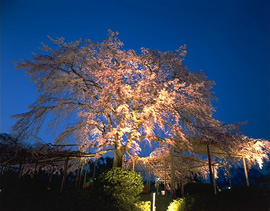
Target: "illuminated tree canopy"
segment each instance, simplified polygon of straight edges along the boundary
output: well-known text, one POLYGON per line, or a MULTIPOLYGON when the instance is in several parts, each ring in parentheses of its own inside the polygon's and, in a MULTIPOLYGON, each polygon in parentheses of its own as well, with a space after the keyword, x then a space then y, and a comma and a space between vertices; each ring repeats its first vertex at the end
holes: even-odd
MULTIPOLYGON (((102 42, 93 42, 89 40, 82 40, 66 43, 63 38, 55 40, 51 38, 56 47, 52 48, 44 44, 42 48, 46 54, 35 54, 33 60, 24 60, 15 64, 18 69, 26 69, 29 76, 36 85, 39 95, 35 102, 30 106, 28 112, 16 115, 17 121, 13 128, 18 137, 27 138, 33 135, 37 136, 42 126, 49 120, 48 126, 53 128, 61 124, 65 129, 59 133, 55 140, 56 144, 74 140, 81 145, 80 151, 90 150, 98 155, 102 155, 110 151, 114 151, 114 166, 122 167, 122 158, 126 152, 130 156, 138 155, 141 149, 140 143, 156 141, 177 146, 184 146, 190 151, 193 146, 190 137, 203 136, 210 138, 211 127, 220 132, 228 132, 228 128, 222 127, 221 123, 212 117, 214 109, 211 103, 212 95, 211 90, 214 82, 208 80, 203 72, 191 72, 183 63, 186 53, 185 45, 174 51, 162 51, 143 48, 139 54, 133 50, 123 50, 123 44, 118 38, 118 34, 110 31, 108 38, 102 42)), ((222 146, 228 146, 227 141, 215 139, 222 146)))
MULTIPOLYGON (((157 148, 151 153, 149 157, 136 158, 135 160, 128 160, 125 165, 126 168, 133 168, 141 172, 146 173, 151 172, 165 184, 167 190, 171 190, 171 176, 174 175, 174 184, 182 189, 184 184, 190 182, 194 177, 206 179, 211 172, 209 172, 209 164, 206 157, 208 155, 207 150, 206 143, 200 142, 197 138, 189 141, 192 143, 193 153, 182 153, 188 151, 188 150, 182 147, 174 146, 174 167, 176 169, 172 171, 171 151, 169 145, 165 144, 157 148)), ((264 160, 269 160, 270 147, 270 143, 266 140, 249 138, 242 135, 231 134, 230 136, 236 140, 229 142, 231 146, 221 147, 216 143, 212 143, 210 148, 212 160, 211 166, 213 171, 213 177, 218 178, 217 172, 218 173, 219 168, 223 169, 225 174, 230 174, 229 171, 230 166, 243 166, 243 159, 246 159, 248 167, 250 168, 254 165, 258 164, 259 168, 262 168, 264 160)))

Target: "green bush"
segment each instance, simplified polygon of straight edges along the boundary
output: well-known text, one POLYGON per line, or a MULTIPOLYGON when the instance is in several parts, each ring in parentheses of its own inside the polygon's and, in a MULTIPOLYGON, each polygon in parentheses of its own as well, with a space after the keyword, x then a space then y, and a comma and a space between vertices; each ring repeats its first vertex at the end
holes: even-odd
POLYGON ((128 210, 128 211, 136 209, 135 204, 139 199, 139 195, 143 190, 143 185, 141 176, 134 171, 125 170, 121 168, 114 168, 107 172, 101 174, 99 178, 99 187, 100 193, 105 205, 112 210, 128 210))
POLYGON ((150 211, 151 209, 151 201, 141 201, 136 203, 136 207, 138 211, 150 211))
POLYGON ((185 202, 183 198, 178 198, 180 199, 176 199, 172 202, 170 204, 167 210, 168 211, 179 211, 184 209, 181 209, 185 206, 184 205, 185 202))

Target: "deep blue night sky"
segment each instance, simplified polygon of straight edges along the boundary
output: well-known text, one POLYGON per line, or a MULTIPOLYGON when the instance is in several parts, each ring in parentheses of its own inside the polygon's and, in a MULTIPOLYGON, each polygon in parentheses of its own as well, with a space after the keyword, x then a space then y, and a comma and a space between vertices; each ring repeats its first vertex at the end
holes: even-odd
POLYGON ((139 51, 141 47, 163 50, 174 50, 186 43, 188 52, 185 63, 193 72, 201 69, 207 74, 209 79, 216 82, 214 89, 215 95, 219 99, 215 106, 217 111, 215 117, 225 123, 230 123, 248 121, 247 125, 243 126, 243 132, 248 136, 255 138, 262 138, 270 140, 270 17, 269 13, 270 1, 254 0, 199 1, 191 0, 166 1, 156 0, 127 0, 123 1, 83 0, 70 1, 44 0, 40 1, 34 0, 1 0, 1 7, 1 133, 11 133, 11 127, 15 122, 11 115, 28 111, 27 106, 33 103, 37 94, 35 86, 23 72, 15 70, 12 61, 17 61, 23 58, 32 58, 32 52, 40 53, 41 42, 50 43, 47 35, 57 38, 63 36, 68 41, 74 41, 80 38, 90 39, 94 41, 101 41, 106 38, 108 29, 120 32, 119 38, 125 43, 124 48, 139 51))

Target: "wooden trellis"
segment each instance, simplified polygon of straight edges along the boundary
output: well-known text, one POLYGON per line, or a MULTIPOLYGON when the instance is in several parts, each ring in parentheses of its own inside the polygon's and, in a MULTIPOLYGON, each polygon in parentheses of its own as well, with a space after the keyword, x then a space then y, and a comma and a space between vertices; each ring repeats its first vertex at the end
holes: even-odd
MULTIPOLYGON (((92 158, 96 158, 97 154, 85 153, 78 151, 65 150, 64 148, 67 147, 78 146, 76 145, 56 145, 46 144, 42 145, 38 148, 23 148, 19 145, 13 145, 9 146, 6 144, 0 144, 0 160, 1 174, 3 174, 5 170, 10 171, 12 166, 18 166, 18 176, 21 177, 24 166, 33 164, 34 173, 36 173, 38 166, 45 166, 43 165, 52 166, 58 166, 59 170, 63 168, 63 174, 60 191, 62 191, 64 187, 65 182, 67 173, 67 169, 70 161, 75 160, 87 159, 92 158), (64 165, 60 164, 64 161, 64 165)), ((48 168, 50 176, 48 181, 51 182, 52 178, 53 170, 55 170, 52 167, 48 168)), ((81 177, 82 173, 78 171, 78 176, 80 176, 78 180, 80 186, 81 181, 81 177)), ((84 183, 86 182, 84 179, 84 183)))

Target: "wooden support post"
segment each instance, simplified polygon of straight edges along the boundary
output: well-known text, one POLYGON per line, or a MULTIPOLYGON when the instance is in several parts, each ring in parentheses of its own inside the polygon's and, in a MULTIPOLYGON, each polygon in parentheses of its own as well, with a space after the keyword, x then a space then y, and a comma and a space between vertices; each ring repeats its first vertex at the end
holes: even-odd
POLYGON ((60 192, 62 193, 64 186, 67 172, 68 162, 68 156, 65 161, 64 167, 64 171, 63 174, 61 187, 60 192))
POLYGON ((158 196, 159 190, 159 183, 158 178, 154 179, 156 180, 156 193, 158 196))
POLYGON ((215 176, 215 167, 213 164, 212 168, 213 166, 213 180, 214 192, 215 196, 217 193, 216 183, 215 176))
POLYGON ((166 160, 164 160, 164 173, 165 171, 164 176, 164 190, 166 195, 166 189, 167 181, 166 174, 166 170, 167 166, 166 165, 166 160))
POLYGON ((149 170, 149 186, 151 186, 151 170, 149 170))
POLYGON ((20 178, 23 171, 23 163, 20 163, 20 164, 18 172, 18 177, 20 178))
POLYGON ((152 193, 152 201, 151 206, 152 204, 151 208, 151 211, 155 211, 156 210, 155 207, 155 199, 156 193, 154 193, 156 192, 152 193))
POLYGON ((38 166, 38 161, 35 166, 34 175, 37 175, 38 174, 37 170, 38 166))
POLYGON ((207 144, 207 149, 208 157, 209 171, 210 179, 210 183, 213 187, 213 178, 211 164, 211 156, 210 151, 209 144, 207 144))
POLYGON ((147 184, 150 185, 150 178, 151 180, 150 175, 150 170, 148 170, 147 173, 147 184))
POLYGON ((50 175, 49 180, 49 187, 51 190, 51 184, 53 176, 53 172, 54 168, 52 166, 50 175))
POLYGON ((96 173, 96 172, 97 158, 95 158, 94 164, 93 177, 93 183, 95 181, 96 173))
POLYGON ((227 163, 228 172, 229 180, 229 185, 231 189, 232 187, 231 175, 230 170, 230 165, 228 161, 227 163))
POLYGON ((184 187, 184 182, 182 177, 181 186, 181 192, 183 198, 185 194, 184 187))
POLYGON ((81 181, 84 167, 84 163, 81 164, 81 169, 80 173, 79 182, 78 189, 80 189, 81 185, 81 181))
POLYGON ((146 171, 147 177, 146 185, 149 185, 150 183, 149 175, 149 171, 147 167, 147 173, 146 171))
POLYGON ((75 187, 77 190, 79 187, 79 181, 80 177, 81 165, 81 158, 80 158, 78 167, 77 172, 76 182, 75 187))
POLYGON ((248 188, 249 186, 249 182, 248 173, 247 169, 246 162, 245 158, 243 156, 243 162, 245 174, 246 182, 248 188))
POLYGON ((181 170, 180 168, 181 171, 181 192, 183 198, 184 196, 184 177, 183 162, 183 152, 181 148, 180 153, 181 170))
POLYGON ((171 187, 171 199, 174 199, 175 197, 175 170, 174 155, 174 148, 175 147, 171 146, 171 185, 170 183, 171 187))
POLYGON ((87 175, 88 171, 88 161, 87 160, 85 165, 86 165, 85 169, 84 180, 83 184, 83 188, 85 188, 86 184, 87 175))
POLYGON ((24 164, 20 163, 18 171, 18 175, 17 182, 16 192, 18 192, 20 188, 20 179, 23 169, 23 165, 24 164))

